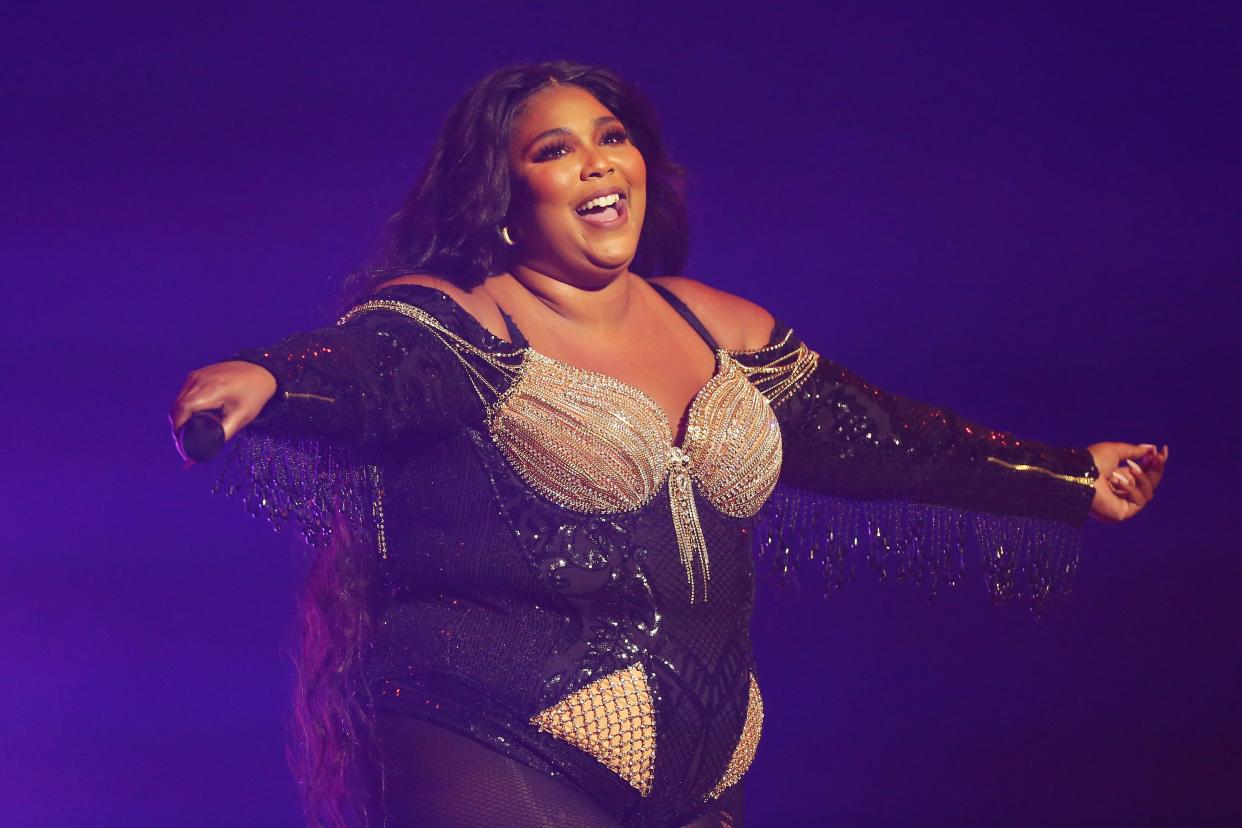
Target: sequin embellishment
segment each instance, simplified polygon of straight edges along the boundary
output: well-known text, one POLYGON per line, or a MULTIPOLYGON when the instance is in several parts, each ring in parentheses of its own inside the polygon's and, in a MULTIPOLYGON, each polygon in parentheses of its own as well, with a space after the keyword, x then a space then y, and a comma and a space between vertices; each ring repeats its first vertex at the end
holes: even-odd
POLYGON ((739 741, 727 765, 723 776, 710 793, 706 796, 706 800, 716 799, 726 790, 741 779, 753 761, 761 735, 763 716, 763 702, 755 676, 751 672, 750 679, 747 710, 739 741))
POLYGON ((540 729, 585 751, 645 796, 652 791, 656 742, 654 706, 645 671, 641 664, 635 663, 628 668, 606 675, 573 693, 555 705, 542 711, 530 720, 540 729))

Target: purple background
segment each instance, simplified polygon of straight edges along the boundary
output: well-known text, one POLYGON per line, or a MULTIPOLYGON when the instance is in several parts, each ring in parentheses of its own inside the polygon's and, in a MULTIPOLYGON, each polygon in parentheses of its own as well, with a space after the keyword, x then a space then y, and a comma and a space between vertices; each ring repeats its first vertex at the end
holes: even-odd
POLYGON ((3 23, 3 209, 5 434, 0 585, 0 824, 19 826, 289 826, 300 824, 281 749, 290 675, 284 656, 302 558, 236 502, 208 495, 213 469, 179 470, 164 414, 187 370, 326 320, 315 309, 333 281, 362 258, 420 168, 448 106, 478 77, 501 62, 566 57, 610 65, 642 86, 661 110, 672 151, 693 172, 691 275, 762 302, 821 351, 883 386, 1032 438, 1076 446, 1107 439, 1171 443, 1171 470, 1154 508, 1126 526, 1089 526, 1075 595, 1048 619, 989 603, 977 577, 929 604, 913 586, 880 584, 868 574, 829 601, 762 602, 755 630, 767 711, 765 738, 746 784, 750 825, 936 826, 1217 825, 1242 823, 1236 785, 1242 774, 1236 484, 1228 446, 1239 365, 1239 17, 1166 5, 1165 10, 975 7, 913 12, 864 3, 724 18, 716 6, 591 4, 489 6, 459 2, 450 13, 401 3, 333 14, 314 5, 9 9, 3 23))

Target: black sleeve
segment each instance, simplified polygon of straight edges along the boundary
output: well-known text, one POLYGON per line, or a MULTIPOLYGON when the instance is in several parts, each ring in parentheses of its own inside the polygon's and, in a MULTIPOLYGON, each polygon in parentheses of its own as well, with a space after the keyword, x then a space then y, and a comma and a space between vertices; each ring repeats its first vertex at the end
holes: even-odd
POLYGON ((782 482, 821 493, 867 500, 900 498, 921 503, 1058 521, 1076 526, 1083 524, 1089 510, 1098 473, 1090 454, 1083 448, 1058 448, 973 423, 942 407, 926 404, 886 392, 846 368, 811 351, 780 324, 768 348, 736 357, 751 366, 777 365, 766 382, 782 430, 783 448, 782 482))
POLYGON ((214 490, 241 496, 251 513, 264 516, 277 527, 292 523, 312 546, 327 543, 344 526, 354 540, 372 545, 381 556, 386 555, 383 528, 384 475, 391 464, 405 462, 397 438, 418 433, 411 445, 457 431, 466 422, 478 422, 486 414, 476 382, 486 381, 487 361, 468 369, 469 343, 460 335, 434 290, 405 288, 382 291, 341 318, 336 325, 292 335, 269 347, 242 351, 232 357, 265 367, 276 377, 277 391, 260 414, 228 445, 214 490))
POLYGON ((370 307, 364 312, 347 314, 338 325, 294 334, 268 347, 241 351, 231 358, 260 365, 276 376, 277 391, 248 429, 284 437, 308 437, 346 445, 380 444, 409 430, 447 428, 479 409, 479 401, 459 359, 432 328, 403 313, 382 307, 370 307))

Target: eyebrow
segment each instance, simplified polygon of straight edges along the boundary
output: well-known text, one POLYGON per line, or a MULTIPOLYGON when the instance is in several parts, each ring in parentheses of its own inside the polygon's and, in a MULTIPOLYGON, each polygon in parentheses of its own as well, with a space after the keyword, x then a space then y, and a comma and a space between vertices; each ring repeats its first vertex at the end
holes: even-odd
MULTIPOLYGON (((558 127, 541 132, 528 142, 526 149, 528 152, 533 145, 546 138, 555 135, 566 135, 571 134, 571 130, 565 127, 558 127)), ((615 121, 621 123, 618 117, 611 115, 597 117, 593 122, 593 128, 597 129, 602 125, 606 123, 615 121)))

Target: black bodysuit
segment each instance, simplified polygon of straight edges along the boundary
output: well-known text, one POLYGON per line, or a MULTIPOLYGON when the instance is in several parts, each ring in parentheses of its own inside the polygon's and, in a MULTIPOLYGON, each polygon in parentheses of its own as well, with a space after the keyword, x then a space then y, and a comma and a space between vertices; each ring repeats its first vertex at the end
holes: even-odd
MULTIPOLYGON (((945 410, 889 395, 810 350, 778 322, 766 347, 750 352, 721 350, 684 303, 658 288, 717 355, 717 372, 692 402, 684 435, 676 445, 662 409, 638 388, 537 354, 506 315, 513 343, 497 339, 442 291, 403 284, 382 290, 331 328, 293 335, 273 347, 236 356, 268 368, 278 378, 277 394, 236 443, 232 468, 241 471, 250 505, 276 519, 295 518, 311 543, 323 541, 342 517, 374 552, 380 577, 371 609, 378 622, 365 654, 365 674, 398 764, 419 762, 418 744, 464 736, 461 757, 478 778, 451 795, 460 815, 478 798, 479 824, 506 824, 487 813, 492 759, 532 801, 564 791, 563 801, 531 804, 548 825, 739 825, 740 782, 759 741, 763 707, 748 636, 757 552, 778 572, 817 570, 831 589, 844 578, 858 553, 884 572, 935 584, 959 579, 968 543, 981 548, 988 587, 997 598, 1025 594, 1037 608, 1065 586, 1077 562, 1077 529, 1087 516, 1097 472, 1087 450, 1054 448, 974 425, 945 410)), ((438 825, 433 817, 402 817, 399 785, 390 802, 390 825, 438 825)), ((522 797, 509 793, 506 814, 518 825, 522 797)), ((434 769, 406 775, 412 786, 434 769)))

